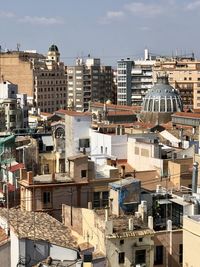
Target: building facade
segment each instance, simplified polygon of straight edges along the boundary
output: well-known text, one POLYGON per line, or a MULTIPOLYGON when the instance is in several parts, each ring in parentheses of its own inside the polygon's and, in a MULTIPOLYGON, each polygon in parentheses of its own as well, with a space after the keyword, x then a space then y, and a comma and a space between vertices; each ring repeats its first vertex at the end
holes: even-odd
POLYGON ((65 67, 63 62, 60 62, 60 54, 57 46, 53 44, 50 47, 46 56, 36 53, 36 51, 25 52, 21 51, 15 51, 3 52, 0 54, 1 58, 0 71, 2 78, 7 80, 18 85, 19 93, 27 94, 27 99, 31 106, 34 106, 38 108, 43 112, 53 112, 63 107, 63 108, 67 106, 67 77, 65 74, 65 67))
POLYGON ((89 101, 96 101, 104 103, 108 99, 114 102, 115 98, 114 92, 115 87, 113 78, 114 76, 113 71, 111 66, 105 66, 101 65, 100 59, 96 58, 87 58, 85 62, 81 59, 77 59, 75 66, 71 66, 67 67, 68 81, 68 93, 69 91, 68 100, 68 108, 78 111, 85 111, 89 109, 89 101))
POLYGON ((122 59, 117 62, 117 103, 120 105, 141 105, 143 98, 148 90, 152 87, 153 83, 152 74, 152 68, 155 62, 155 60, 150 59, 149 53, 147 49, 145 49, 144 59, 134 61, 129 58, 125 59, 122 59))
POLYGON ((153 69, 153 77, 156 81, 156 76, 161 73, 167 74, 169 78, 169 82, 174 88, 179 90, 183 101, 183 105, 187 108, 200 108, 200 62, 193 57, 181 57, 163 58, 157 59, 153 69))

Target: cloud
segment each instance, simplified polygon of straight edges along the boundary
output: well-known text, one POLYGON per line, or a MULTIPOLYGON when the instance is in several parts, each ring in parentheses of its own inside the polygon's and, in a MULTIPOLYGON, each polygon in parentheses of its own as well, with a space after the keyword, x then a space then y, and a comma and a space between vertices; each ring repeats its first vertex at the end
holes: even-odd
POLYGON ((196 2, 192 2, 186 5, 185 10, 193 10, 200 7, 200 1, 194 1, 196 2))
POLYGON ((15 14, 11 12, 0 11, 0 18, 11 18, 15 17, 15 14))
POLYGON ((146 26, 141 26, 139 29, 142 31, 150 31, 152 29, 150 27, 146 26))
POLYGON ((109 24, 110 22, 122 19, 124 15, 124 12, 120 11, 108 11, 106 14, 106 16, 100 19, 100 23, 103 24, 109 24))
POLYGON ((26 16, 24 17, 19 19, 18 21, 22 23, 27 23, 39 25, 47 25, 45 26, 60 24, 64 24, 64 22, 61 18, 49 17, 44 17, 30 16, 26 16))
POLYGON ((133 14, 138 16, 149 17, 153 17, 161 14, 162 12, 163 14, 163 8, 161 6, 152 4, 146 4, 139 2, 133 2, 135 3, 131 3, 124 6, 125 9, 129 11, 133 14))

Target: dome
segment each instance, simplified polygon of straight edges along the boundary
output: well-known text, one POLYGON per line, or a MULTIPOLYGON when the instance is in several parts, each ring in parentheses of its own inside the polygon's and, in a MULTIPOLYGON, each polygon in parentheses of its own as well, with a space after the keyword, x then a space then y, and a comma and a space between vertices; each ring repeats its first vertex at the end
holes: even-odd
POLYGON ((157 76, 157 81, 153 87, 148 91, 144 98, 142 106, 142 111, 145 112, 168 113, 172 113, 180 111, 182 111, 182 103, 181 98, 178 91, 171 86, 168 81, 168 77, 166 76, 159 76, 158 78, 157 76))
POLYGON ((52 44, 49 48, 49 52, 59 52, 58 47, 56 45, 52 44))

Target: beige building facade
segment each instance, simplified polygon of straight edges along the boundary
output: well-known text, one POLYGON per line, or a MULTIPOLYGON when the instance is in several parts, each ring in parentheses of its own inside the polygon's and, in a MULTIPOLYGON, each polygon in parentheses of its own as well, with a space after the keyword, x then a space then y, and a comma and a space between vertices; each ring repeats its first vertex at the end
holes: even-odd
POLYGON ((183 267, 199 267, 199 257, 200 237, 200 215, 195 215, 191 216, 185 216, 183 220, 183 267))
POLYGON ((1 79, 6 80, 18 85, 19 93, 23 93, 27 94, 30 105, 39 108, 43 112, 53 112, 61 108, 67 108, 67 77, 65 73, 65 67, 63 62, 60 62, 60 54, 57 46, 53 44, 49 49, 46 57, 33 51, 27 52, 18 51, 0 52, 0 67, 1 79))
POLYGON ((169 75, 169 82, 174 88, 179 90, 183 103, 184 107, 189 108, 200 108, 200 61, 194 59, 193 57, 189 58, 178 57, 176 58, 163 58, 157 59, 155 64, 153 68, 153 77, 155 82, 157 75, 162 73, 169 75))

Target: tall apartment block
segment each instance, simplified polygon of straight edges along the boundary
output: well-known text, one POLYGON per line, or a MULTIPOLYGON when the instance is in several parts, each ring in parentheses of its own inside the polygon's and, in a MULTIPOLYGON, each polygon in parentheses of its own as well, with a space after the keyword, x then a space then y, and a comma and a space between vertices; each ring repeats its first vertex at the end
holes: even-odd
POLYGON ((165 58, 167 57, 157 59, 153 69, 153 76, 155 81, 157 74, 162 73, 169 75, 169 83, 175 88, 179 90, 185 108, 193 108, 200 109, 200 61, 195 60, 193 55, 190 57, 177 57, 165 58))
POLYGON ((63 107, 67 107, 67 77, 65 73, 65 67, 63 62, 60 62, 60 54, 58 49, 56 45, 52 45, 49 49, 47 56, 42 55, 35 52, 37 51, 9 51, 0 53, 0 75, 2 80, 8 80, 13 83, 18 85, 19 93, 27 94, 27 98, 30 105, 37 107, 43 112, 52 112, 63 107))
POLYGON ((6 131, 10 132, 14 129, 25 128, 28 126, 28 112, 27 99, 27 95, 25 94, 18 94, 18 86, 7 81, 3 81, 0 85, 0 130, 1 132, 6 131))
POLYGON ((145 51, 145 55, 144 59, 134 61, 129 58, 125 59, 122 59, 117 62, 117 101, 119 105, 141 105, 144 97, 148 89, 152 87, 153 83, 152 74, 152 68, 155 62, 153 59, 152 61, 146 48, 145 51))
POLYGON ((85 62, 81 59, 77 59, 75 66, 71 66, 67 67, 68 85, 68 107, 77 111, 84 111, 88 110, 90 101, 104 102, 110 99, 114 104, 115 96, 115 88, 113 76, 113 70, 111 66, 102 66, 99 58, 87 58, 85 62))

